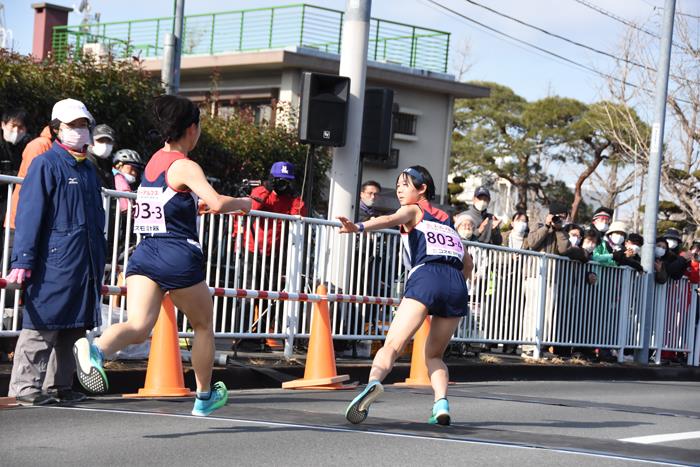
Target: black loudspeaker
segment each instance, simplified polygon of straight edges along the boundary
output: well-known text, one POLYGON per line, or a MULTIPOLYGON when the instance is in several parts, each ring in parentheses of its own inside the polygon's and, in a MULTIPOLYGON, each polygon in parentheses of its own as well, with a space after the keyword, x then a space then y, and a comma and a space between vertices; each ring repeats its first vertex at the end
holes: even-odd
POLYGON ((305 72, 303 78, 299 123, 299 138, 302 143, 340 147, 345 145, 348 110, 348 102, 350 87, 350 78, 325 74, 305 72))
POLYGON ((365 91, 361 147, 361 153, 370 155, 388 157, 390 154, 393 135, 393 104, 394 94, 393 90, 384 88, 372 88, 365 91))

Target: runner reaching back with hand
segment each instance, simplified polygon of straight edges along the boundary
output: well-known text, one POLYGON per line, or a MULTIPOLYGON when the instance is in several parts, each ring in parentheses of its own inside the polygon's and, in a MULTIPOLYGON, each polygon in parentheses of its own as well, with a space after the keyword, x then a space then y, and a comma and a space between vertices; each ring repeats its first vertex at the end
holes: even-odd
POLYGON ((351 423, 360 423, 366 418, 371 404, 384 391, 381 382, 392 369, 396 360, 408 342, 420 327, 427 315, 433 316, 425 350, 427 367, 434 393, 434 403, 429 424, 450 425, 449 407, 446 395, 449 378, 447 367, 441 358, 462 317, 468 313, 468 293, 465 279, 471 274, 472 264, 471 257, 465 253, 461 240, 448 215, 430 204, 435 194, 434 182, 428 171, 423 166, 413 166, 404 170, 397 179, 396 190, 401 207, 393 214, 374 218, 363 223, 354 224, 348 218, 338 217, 342 224, 341 233, 354 233, 400 226, 405 255, 404 260, 409 271, 404 295, 392 322, 383 346, 377 353, 373 362, 367 386, 350 404, 346 410, 345 416, 351 423))

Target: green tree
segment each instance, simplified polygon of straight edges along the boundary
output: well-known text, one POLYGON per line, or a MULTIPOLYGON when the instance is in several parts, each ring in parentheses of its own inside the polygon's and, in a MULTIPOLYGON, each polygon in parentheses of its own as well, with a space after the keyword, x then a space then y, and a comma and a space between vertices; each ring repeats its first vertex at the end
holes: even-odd
POLYGON ((459 173, 481 173, 485 171, 507 180, 514 186, 518 194, 517 209, 527 210, 528 197, 531 193, 546 204, 550 201, 543 187, 551 181, 543 166, 553 160, 563 160, 566 156, 567 144, 575 135, 571 123, 579 119, 586 109, 585 105, 573 99, 550 97, 533 102, 528 102, 509 88, 495 83, 474 83, 491 88, 491 94, 488 98, 457 100, 455 116, 455 130, 453 134, 453 144, 452 171, 459 173))

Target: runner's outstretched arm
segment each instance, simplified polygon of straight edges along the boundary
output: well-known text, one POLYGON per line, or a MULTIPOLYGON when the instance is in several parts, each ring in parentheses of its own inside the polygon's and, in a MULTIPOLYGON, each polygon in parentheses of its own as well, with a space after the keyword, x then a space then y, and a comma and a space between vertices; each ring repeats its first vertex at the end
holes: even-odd
POLYGON ((168 170, 168 180, 171 186, 178 189, 185 188, 192 190, 208 206, 209 210, 215 213, 227 213, 237 211, 241 211, 246 212, 250 211, 252 202, 250 198, 235 198, 217 193, 207 180, 204 173, 201 168, 196 162, 186 159, 182 159, 174 162, 168 170))
MULTIPOLYGON (((362 223, 364 226, 364 230, 378 230, 393 227, 400 225, 412 224, 420 213, 420 208, 414 205, 406 205, 398 209, 395 213, 388 215, 376 217, 362 223)), ((338 219, 342 224, 340 231, 342 233, 352 233, 360 231, 358 224, 354 224, 347 217, 339 216, 338 219)))

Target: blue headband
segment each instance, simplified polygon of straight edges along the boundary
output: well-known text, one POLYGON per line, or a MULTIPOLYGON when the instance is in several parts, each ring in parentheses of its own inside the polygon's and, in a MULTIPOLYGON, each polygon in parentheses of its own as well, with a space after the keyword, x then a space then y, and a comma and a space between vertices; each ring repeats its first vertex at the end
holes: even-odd
POLYGON ((402 171, 402 173, 409 175, 414 178, 417 185, 420 185, 425 184, 422 174, 415 169, 413 168, 407 168, 402 171))

